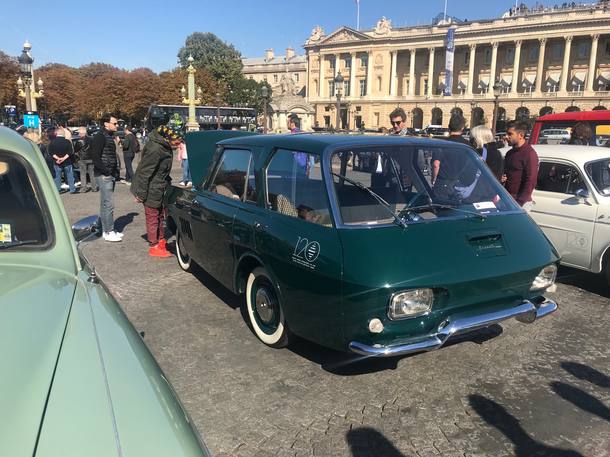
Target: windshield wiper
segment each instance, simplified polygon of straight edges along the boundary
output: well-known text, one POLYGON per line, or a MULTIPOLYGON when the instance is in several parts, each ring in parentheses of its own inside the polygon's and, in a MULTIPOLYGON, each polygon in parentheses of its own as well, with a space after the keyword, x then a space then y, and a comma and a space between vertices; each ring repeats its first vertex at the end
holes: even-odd
POLYGON ((391 207, 392 206, 379 195, 367 187, 363 184, 357 181, 351 179, 343 175, 334 172, 330 172, 332 175, 344 180, 353 185, 357 188, 362 190, 366 192, 372 196, 390 213, 397 224, 404 228, 408 227, 407 226, 404 220, 401 219, 391 207))
POLYGON ((477 212, 463 209, 457 207, 453 205, 441 204, 429 202, 428 204, 419 206, 412 207, 408 207, 403 209, 399 212, 399 217, 404 213, 408 213, 409 211, 435 208, 442 209, 448 209, 467 214, 473 216, 477 217, 482 220, 486 219, 485 215, 477 212))
POLYGON ((6 243, 0 243, 0 250, 5 249, 11 248, 19 246, 28 245, 41 244, 40 240, 25 240, 23 241, 18 241, 6 243))

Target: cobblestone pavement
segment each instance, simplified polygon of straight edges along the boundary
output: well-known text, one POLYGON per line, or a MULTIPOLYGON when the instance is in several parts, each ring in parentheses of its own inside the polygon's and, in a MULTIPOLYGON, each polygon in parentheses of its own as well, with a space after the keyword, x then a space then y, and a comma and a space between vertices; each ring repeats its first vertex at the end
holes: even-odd
MULTIPOLYGON (((561 307, 553 316, 529 326, 511 321, 434 352, 390 360, 357 360, 300 340, 289 349, 275 350, 260 344, 245 323, 239 309, 240 301, 201 270, 189 275, 180 270, 175 259, 155 259, 147 257, 143 208, 135 203, 126 185, 117 184, 115 218, 125 237, 123 243, 89 242, 82 248, 120 302, 158 360, 209 447, 216 456, 411 456, 581 456, 602 457, 610 455, 610 323, 609 290, 599 277, 566 269, 554 295, 561 307)), ((71 221, 99 212, 99 193, 62 196, 71 221)))

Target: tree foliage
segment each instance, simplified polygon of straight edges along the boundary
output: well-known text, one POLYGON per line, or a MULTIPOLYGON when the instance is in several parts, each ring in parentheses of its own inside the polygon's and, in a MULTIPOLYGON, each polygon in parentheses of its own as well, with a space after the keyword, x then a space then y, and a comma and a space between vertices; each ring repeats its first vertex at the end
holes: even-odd
MULTIPOLYGON (((194 61, 196 85, 202 88, 201 104, 214 106, 218 103, 226 105, 252 107, 262 111, 263 102, 260 93, 262 84, 243 78, 241 56, 234 46, 221 40, 215 34, 196 32, 187 37, 184 45, 178 52, 180 67, 158 74, 147 68, 140 68, 129 71, 104 63, 94 62, 77 68, 57 63, 50 63, 35 69, 35 79, 41 78, 44 83, 44 97, 38 100, 38 109, 43 115, 72 122, 85 122, 98 119, 103 113, 110 112, 136 125, 142 120, 151 104, 182 104, 181 88, 187 86, 188 57, 192 54, 194 61)), ((18 60, 0 51, 0 107, 7 104, 16 105, 19 111, 24 112, 26 102, 18 95, 16 82, 19 76, 18 60)))
POLYGON ((232 44, 226 43, 212 33, 195 32, 187 37, 184 46, 178 51, 178 60, 181 67, 188 68, 188 59, 191 54, 194 60, 193 65, 197 68, 203 69, 209 73, 211 77, 226 85, 230 85, 236 80, 240 78, 243 66, 241 59, 241 55, 232 44))
POLYGON ((15 105, 23 109, 25 105, 22 98, 18 97, 16 82, 19 76, 19 66, 16 58, 9 56, 0 50, 0 107, 7 105, 15 105))

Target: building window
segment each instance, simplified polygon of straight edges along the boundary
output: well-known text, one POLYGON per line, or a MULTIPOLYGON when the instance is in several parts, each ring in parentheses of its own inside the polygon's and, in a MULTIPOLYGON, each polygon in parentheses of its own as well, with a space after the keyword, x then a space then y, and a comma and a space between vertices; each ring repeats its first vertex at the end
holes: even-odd
POLYGON ((359 82, 359 92, 361 97, 367 95, 367 88, 366 79, 361 79, 359 82))
POLYGON ((374 126, 379 126, 380 118, 380 114, 379 112, 375 112, 373 118, 374 116, 374 126))
POLYGON ((334 70, 336 67, 336 65, 337 63, 335 58, 331 58, 333 59, 330 59, 330 68, 334 70))
POLYGON ((351 81, 348 80, 344 81, 343 92, 345 96, 351 96, 350 83, 350 82, 351 81))
POLYGON ((378 92, 382 92, 382 79, 381 77, 377 77, 377 80, 378 92))
POLYGON ((529 61, 531 62, 535 62, 538 60, 539 56, 539 47, 537 46, 535 46, 530 48, 530 51, 528 55, 529 57, 529 61))
POLYGON ((274 83, 277 83, 278 81, 278 76, 279 75, 275 74, 273 76, 274 83))
POLYGON ((585 59, 589 57, 590 55, 590 44, 587 42, 583 42, 579 44, 577 54, 579 59, 585 59))
MULTIPOLYGON (((363 67, 367 67, 368 65, 368 55, 364 55, 360 57, 360 66, 363 67)), ((608 46, 607 47, 608 49, 608 46)))
POLYGON ((347 58, 346 58, 344 62, 345 62, 345 65, 344 65, 346 69, 352 68, 351 67, 351 57, 347 58))
POLYGON ((610 40, 608 40, 606 41, 605 50, 605 54, 606 56, 610 56, 610 40))
POLYGON ((329 128, 330 126, 330 116, 324 116, 324 123, 326 128, 329 128))
POLYGON ((485 54, 484 61, 486 65, 490 65, 491 63, 492 53, 492 49, 489 49, 489 48, 485 50, 485 54))
POLYGON ((263 78, 264 81, 267 82, 267 75, 264 75, 263 78))
POLYGON ((551 51, 551 56, 552 60, 557 61, 561 60, 563 56, 564 47, 562 43, 557 43, 552 46, 551 51))
POLYGON ((464 55, 464 65, 469 65, 470 61, 470 53, 467 49, 464 55))
POLYGON ((508 48, 506 51, 505 61, 507 64, 511 64, 514 62, 515 54, 515 48, 508 48))
POLYGON ((298 73, 294 73, 293 76, 294 83, 295 82, 299 82, 299 75, 298 73))
POLYGON ((335 94, 335 86, 334 79, 333 81, 332 79, 328 81, 328 93, 330 97, 334 96, 335 94))

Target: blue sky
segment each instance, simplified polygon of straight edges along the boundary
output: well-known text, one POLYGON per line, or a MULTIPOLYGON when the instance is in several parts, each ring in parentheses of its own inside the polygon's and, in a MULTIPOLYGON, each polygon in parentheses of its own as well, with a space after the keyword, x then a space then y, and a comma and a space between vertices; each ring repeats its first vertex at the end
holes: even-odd
MULTIPOLYGON (((161 1, 157 0, 120 2, 91 2, 72 0, 30 0, 25 2, 0 0, 0 50, 11 55, 18 55, 26 38, 32 43, 35 67, 51 61, 77 66, 94 61, 107 63, 123 68, 149 67, 158 72, 176 67, 176 54, 190 33, 197 31, 214 33, 224 40, 233 44, 246 57, 263 56, 266 48, 270 47, 282 55, 286 46, 293 46, 299 54, 303 52, 301 47, 315 25, 321 25, 327 34, 343 25, 356 26, 356 11, 355 0, 316 0, 300 1, 243 0, 223 1, 201 0, 161 1), (24 21, 25 4, 36 12, 24 21)), ((393 26, 429 24, 432 17, 443 10, 445 0, 361 0, 361 28, 372 28, 381 16, 391 19, 393 26)), ((514 0, 448 0, 448 14, 467 19, 490 18, 499 16, 514 4, 514 0)), ((562 2, 555 0, 538 2, 549 5, 562 2)), ((534 1, 526 0, 525 4, 534 5, 534 1)))

